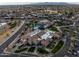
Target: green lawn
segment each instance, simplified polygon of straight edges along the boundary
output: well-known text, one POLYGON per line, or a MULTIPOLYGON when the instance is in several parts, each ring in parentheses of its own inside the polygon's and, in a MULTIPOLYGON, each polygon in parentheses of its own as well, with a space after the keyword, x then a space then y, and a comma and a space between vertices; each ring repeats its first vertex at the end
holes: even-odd
POLYGON ((16 20, 15 22, 8 23, 8 25, 11 27, 9 28, 14 28, 17 24, 16 20))
POLYGON ((64 29, 64 32, 69 32, 70 31, 69 27, 62 28, 64 29))
POLYGON ((34 28, 36 26, 37 22, 38 21, 31 21, 29 25, 30 25, 30 27, 34 28))
POLYGON ((58 32, 58 29, 56 27, 53 27, 49 28, 50 30, 58 32))
POLYGON ((50 53, 46 50, 45 49, 45 48, 39 48, 37 49, 40 54, 47 54, 50 53))
POLYGON ((63 26, 65 24, 61 22, 56 22, 58 26, 63 26))
POLYGON ((16 50, 15 53, 19 53, 27 50, 29 48, 23 48, 16 50))
POLYGON ((55 53, 60 50, 64 43, 63 41, 59 41, 58 43, 51 52, 54 53, 55 53))
POLYGON ((28 51, 29 52, 34 52, 35 48, 36 47, 30 47, 28 51))

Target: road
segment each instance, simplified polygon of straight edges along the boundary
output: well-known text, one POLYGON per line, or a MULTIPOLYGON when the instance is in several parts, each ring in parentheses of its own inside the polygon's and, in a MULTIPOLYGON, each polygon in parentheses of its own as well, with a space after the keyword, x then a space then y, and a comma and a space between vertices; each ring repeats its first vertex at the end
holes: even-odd
POLYGON ((64 41, 65 43, 61 50, 59 51, 58 52, 58 53, 53 56, 58 57, 62 57, 66 54, 68 49, 69 49, 71 41, 70 36, 70 34, 68 32, 63 39, 64 40, 66 41, 64 41))
POLYGON ((38 55, 30 54, 4 54, 0 55, 0 57, 38 57, 38 55))
POLYGON ((16 31, 8 38, 5 42, 0 45, 0 54, 3 53, 4 49, 13 41, 14 41, 14 40, 17 36, 18 35, 20 34, 24 27, 25 23, 25 21, 22 22, 22 23, 16 31))

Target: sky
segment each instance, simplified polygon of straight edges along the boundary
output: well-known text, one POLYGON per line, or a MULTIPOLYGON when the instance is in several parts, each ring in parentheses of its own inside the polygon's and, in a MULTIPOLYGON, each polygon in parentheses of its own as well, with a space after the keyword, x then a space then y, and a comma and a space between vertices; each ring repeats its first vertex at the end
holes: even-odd
POLYGON ((0 5, 16 5, 25 4, 29 4, 39 2, 66 2, 75 4, 79 4, 79 0, 0 0, 0 5))

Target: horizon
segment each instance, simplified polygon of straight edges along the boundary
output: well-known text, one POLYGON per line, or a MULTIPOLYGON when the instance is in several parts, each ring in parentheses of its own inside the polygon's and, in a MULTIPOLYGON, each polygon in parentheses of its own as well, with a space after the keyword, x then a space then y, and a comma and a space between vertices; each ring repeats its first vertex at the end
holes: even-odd
POLYGON ((79 0, 0 0, 0 5, 19 5, 28 4, 37 3, 50 2, 63 2, 73 4, 79 4, 79 0))
MULTIPOLYGON (((0 5, 26 5, 38 3, 51 3, 49 2, 0 2, 0 5)), ((79 4, 79 2, 51 2, 54 3, 62 3, 75 4, 79 4)))

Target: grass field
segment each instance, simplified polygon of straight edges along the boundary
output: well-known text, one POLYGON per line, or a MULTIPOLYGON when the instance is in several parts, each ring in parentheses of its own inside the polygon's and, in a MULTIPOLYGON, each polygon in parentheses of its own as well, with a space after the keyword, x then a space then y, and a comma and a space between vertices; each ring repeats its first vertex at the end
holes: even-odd
POLYGON ((63 41, 59 41, 57 45, 56 44, 55 48, 50 52, 55 53, 60 50, 64 43, 63 41))

